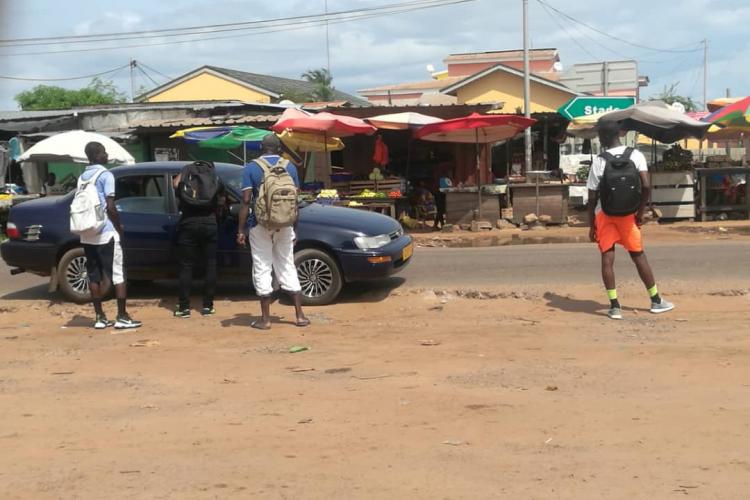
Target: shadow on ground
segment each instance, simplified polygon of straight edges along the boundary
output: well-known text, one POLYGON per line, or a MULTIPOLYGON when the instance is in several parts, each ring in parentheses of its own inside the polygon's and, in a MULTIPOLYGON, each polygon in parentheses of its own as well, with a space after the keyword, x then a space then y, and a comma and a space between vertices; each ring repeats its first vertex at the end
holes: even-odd
POLYGON ((546 292, 543 297, 547 300, 547 306, 553 308, 566 312, 583 313, 599 316, 606 316, 606 308, 599 302, 591 300, 584 300, 572 298, 568 296, 564 296, 551 292, 546 292))

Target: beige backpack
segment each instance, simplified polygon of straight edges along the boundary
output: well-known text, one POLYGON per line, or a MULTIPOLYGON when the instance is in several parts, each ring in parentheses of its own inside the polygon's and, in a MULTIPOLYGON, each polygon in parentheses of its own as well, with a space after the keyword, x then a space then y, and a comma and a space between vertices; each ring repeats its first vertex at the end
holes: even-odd
POLYGON ((264 177, 259 189, 255 207, 255 216, 257 223, 269 229, 277 229, 293 226, 298 216, 298 190, 291 175, 287 171, 288 160, 282 158, 273 166, 262 157, 254 160, 263 170, 264 177))

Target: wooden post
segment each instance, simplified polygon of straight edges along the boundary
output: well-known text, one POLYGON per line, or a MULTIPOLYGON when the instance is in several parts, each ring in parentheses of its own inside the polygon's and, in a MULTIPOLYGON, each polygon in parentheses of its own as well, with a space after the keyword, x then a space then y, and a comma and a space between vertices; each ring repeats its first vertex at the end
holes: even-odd
POLYGON ((745 176, 745 188, 746 194, 745 192, 746 206, 748 215, 748 219, 750 219, 750 173, 746 173, 745 176))
POLYGON ((706 190, 707 188, 707 177, 704 172, 696 171, 699 176, 700 190, 700 203, 701 221, 704 222, 707 220, 707 215, 706 211, 707 205, 706 206, 707 194, 706 190))

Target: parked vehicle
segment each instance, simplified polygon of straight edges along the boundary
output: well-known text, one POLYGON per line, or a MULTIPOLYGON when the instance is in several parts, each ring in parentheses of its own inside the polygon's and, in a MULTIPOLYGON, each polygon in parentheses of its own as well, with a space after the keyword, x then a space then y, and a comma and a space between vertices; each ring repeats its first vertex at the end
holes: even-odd
MULTIPOLYGON (((295 253, 295 258, 306 305, 325 305, 336 299, 345 283, 385 278, 400 271, 409 263, 413 249, 412 238, 404 234, 399 222, 383 215, 346 208, 309 204, 301 206, 295 253)), ((176 227, 179 215, 171 180, 184 166, 185 162, 152 162, 112 168, 116 183, 116 203, 125 232, 123 244, 128 279, 142 281, 175 278, 177 270, 175 248, 176 227)), ((51 277, 51 289, 59 288, 67 299, 81 303, 89 300, 88 281, 85 269, 85 258, 78 237, 69 232, 69 209, 73 193, 64 196, 44 198, 23 203, 12 208, 6 230, 9 240, 0 245, 0 254, 14 274, 25 272, 51 277)), ((251 262, 250 249, 236 247, 237 217, 241 195, 242 166, 217 163, 217 172, 227 187, 228 198, 219 220, 218 280, 251 282, 251 262)))

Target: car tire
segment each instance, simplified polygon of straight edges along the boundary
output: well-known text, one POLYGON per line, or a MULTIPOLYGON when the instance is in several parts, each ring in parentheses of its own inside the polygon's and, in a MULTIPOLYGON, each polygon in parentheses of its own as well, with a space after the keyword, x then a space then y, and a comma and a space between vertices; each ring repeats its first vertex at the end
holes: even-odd
MULTIPOLYGON (((85 303, 90 302, 91 298, 88 278, 86 270, 86 259, 83 248, 78 247, 67 251, 62 257, 58 263, 58 285, 61 292, 67 300, 77 303, 85 303)), ((105 277, 102 289, 102 293, 103 297, 108 296, 112 288, 111 281, 105 277)))
POLYGON ((343 286, 342 274, 336 261, 333 257, 324 251, 316 249, 303 249, 295 254, 295 264, 302 288, 303 305, 318 306, 330 304, 337 298, 343 286))

